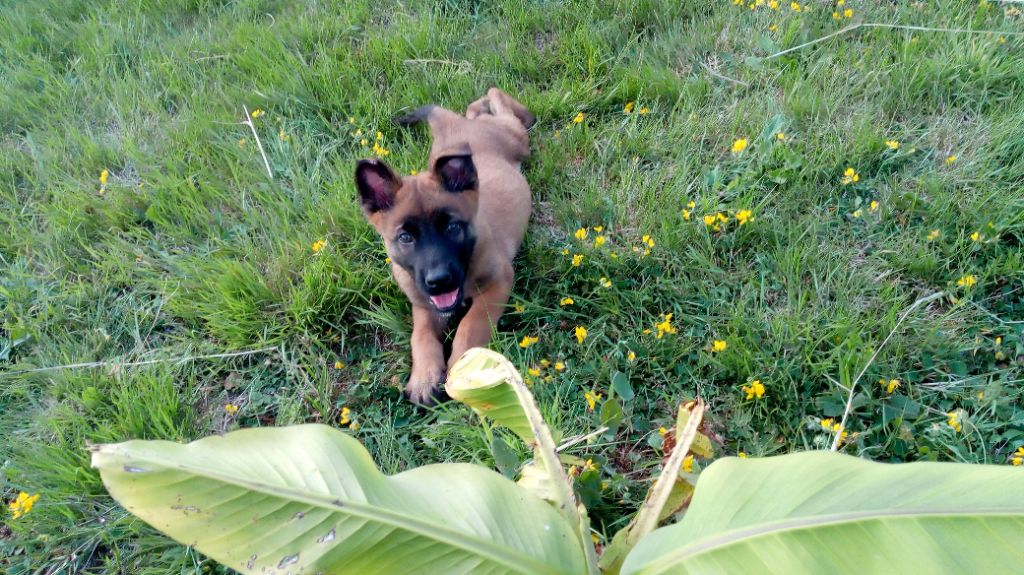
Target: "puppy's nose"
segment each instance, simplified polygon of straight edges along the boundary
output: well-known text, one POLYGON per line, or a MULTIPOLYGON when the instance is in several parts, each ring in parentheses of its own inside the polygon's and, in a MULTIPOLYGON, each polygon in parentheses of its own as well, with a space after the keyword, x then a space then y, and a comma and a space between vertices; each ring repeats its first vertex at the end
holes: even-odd
POLYGON ((448 287, 451 283, 452 279, 452 274, 445 268, 439 268, 428 271, 424 279, 426 286, 431 289, 439 289, 448 287))

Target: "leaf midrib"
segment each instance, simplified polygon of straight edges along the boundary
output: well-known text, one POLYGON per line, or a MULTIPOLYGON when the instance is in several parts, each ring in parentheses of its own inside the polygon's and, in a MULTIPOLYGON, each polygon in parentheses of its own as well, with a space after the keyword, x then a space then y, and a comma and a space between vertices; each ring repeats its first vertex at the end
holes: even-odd
POLYGON ((1024 507, 1017 509, 944 509, 940 510, 930 509, 875 510, 867 511, 838 513, 795 518, 758 524, 754 526, 728 530, 718 535, 699 539, 674 550, 647 564, 640 573, 661 573, 665 569, 688 558, 715 551, 741 541, 783 531, 795 531, 812 527, 831 524, 854 523, 882 518, 904 518, 926 516, 930 517, 943 516, 965 516, 969 517, 988 516, 1024 516, 1024 507))
MULTIPOLYGON (((563 573, 550 565, 538 562, 528 555, 511 552, 511 548, 468 536, 464 533, 428 523, 384 508, 346 500, 334 495, 327 497, 296 490, 290 487, 274 486, 191 466, 182 462, 169 467, 166 462, 139 455, 130 455, 120 452, 121 456, 134 461, 142 461, 167 469, 178 470, 239 487, 253 490, 270 496, 300 501, 323 508, 335 513, 344 513, 385 524, 445 544, 462 549, 508 567, 517 572, 530 573, 524 569, 528 567, 535 573, 558 575, 563 573)), ((379 474, 382 480, 390 481, 390 476, 379 474)))

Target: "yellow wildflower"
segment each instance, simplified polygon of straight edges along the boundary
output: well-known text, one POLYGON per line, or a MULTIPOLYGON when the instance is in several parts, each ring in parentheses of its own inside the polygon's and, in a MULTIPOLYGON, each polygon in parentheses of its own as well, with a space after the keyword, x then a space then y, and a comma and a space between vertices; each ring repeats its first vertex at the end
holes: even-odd
POLYGON ((748 457, 746 453, 742 451, 741 451, 737 453, 737 457, 743 459, 747 458, 748 457))
POLYGON ((800 12, 802 9, 801 5, 797 2, 793 1, 795 2, 791 2, 790 6, 792 10, 796 12, 800 12))
POLYGON ((541 359, 540 364, 541 368, 547 368, 550 364, 551 362, 547 359, 541 359))
POLYGON ((844 17, 849 19, 853 17, 854 12, 853 10, 848 8, 849 9, 844 10, 843 15, 844 17))
POLYGON ((574 334, 579 344, 582 344, 587 337, 588 333, 585 327, 581 326, 576 326, 575 331, 574 329, 574 334))
POLYGON ((752 219, 752 210, 740 210, 736 213, 735 217, 738 222, 741 226, 745 224, 752 219))
POLYGON ((366 147, 368 144, 367 138, 366 140, 365 138, 360 140, 360 145, 364 147, 366 147))
POLYGON ((258 118, 264 114, 264 113, 261 109, 257 108, 252 111, 250 115, 252 119, 254 119, 258 118))
POLYGON ((598 466, 594 463, 592 459, 587 459, 582 469, 583 472, 590 471, 596 471, 598 466))
POLYGON ((975 231, 970 235, 970 239, 975 242, 979 242, 982 241, 983 237, 980 231, 975 231))
POLYGON ((238 146, 241 148, 245 148, 247 144, 247 140, 246 138, 242 138, 238 140, 238 146))
POLYGON ((612 284, 608 278, 606 277, 602 277, 599 281, 599 285, 604 288, 610 288, 612 284))
POLYGON ((659 435, 663 437, 667 434, 668 430, 664 427, 659 427, 658 431, 659 435))
POLYGON ((657 332, 656 338, 661 339, 664 334, 675 334, 677 330, 671 325, 672 313, 668 314, 663 314, 663 321, 655 325, 657 332))
POLYGON ((108 180, 109 173, 107 169, 103 169, 100 174, 99 179, 100 182, 103 187, 107 184, 108 180))
POLYGON ((877 211, 879 204, 876 200, 872 200, 869 204, 869 211, 877 211))
POLYGON ((515 304, 514 307, 514 311, 517 313, 523 313, 525 310, 525 306, 521 305, 523 304, 515 304))
POLYGON ((624 109, 624 114, 628 114, 632 112, 634 108, 634 102, 630 101, 625 104, 624 109))
POLYGON ((694 459, 693 455, 687 455, 684 459, 682 463, 682 470, 687 473, 692 473, 693 471, 694 459))
POLYGON ((569 253, 570 253, 568 249, 563 249, 561 253, 563 255, 569 255, 569 253))
POLYGON ((520 347, 525 349, 530 347, 535 344, 539 341, 538 337, 524 336, 519 343, 520 347))
POLYGON ((947 425, 952 428, 956 432, 962 432, 962 425, 960 421, 960 416, 958 412, 950 412, 946 414, 948 417, 947 421, 947 425))
POLYGON ((631 349, 627 354, 627 360, 631 362, 632 362, 636 360, 636 354, 631 349))
POLYGON ((348 120, 350 124, 354 124, 355 122, 355 118, 350 116, 348 120))
POLYGON ((639 115, 647 115, 650 111, 651 110, 647 107, 641 107, 638 112, 639 115))
POLYGON ((594 248, 598 248, 602 246, 606 243, 606 238, 604 235, 600 235, 595 237, 594 242, 594 248))
POLYGON ((750 386, 742 386, 742 390, 746 395, 745 399, 748 400, 762 398, 765 393, 765 388, 760 380, 754 380, 750 386))
POLYGON ((952 164, 958 159, 956 155, 951 155, 946 158, 945 162, 948 166, 952 164))
POLYGON ((941 234, 940 230, 936 229, 933 229, 927 236, 927 240, 929 241, 933 241, 937 239, 941 234))
POLYGON ((997 42, 1000 44, 1004 44, 1006 43, 1006 39, 1005 36, 1000 36, 997 38, 997 42))
POLYGON ((1021 466, 1024 462, 1024 446, 1017 448, 1012 457, 1011 462, 1012 466, 1021 466))
POLYGON ((707 215, 703 216, 703 222, 704 222, 706 226, 712 226, 716 223, 716 219, 714 215, 707 215))
POLYGON ((538 368, 532 367, 528 369, 528 373, 529 375, 535 377, 539 377, 541 374, 541 370, 538 368))
POLYGON ((863 213, 861 209, 857 209, 850 215, 855 218, 861 218, 863 213))
POLYGON ((779 133, 776 133, 776 140, 779 141, 785 141, 786 137, 785 133, 781 132, 777 132, 779 133))
POLYGON ((31 495, 22 491, 15 499, 8 504, 12 514, 12 519, 18 519, 22 516, 30 512, 35 503, 40 499, 40 494, 31 495))
POLYGON ((381 141, 383 139, 383 135, 382 132, 378 131, 376 134, 376 139, 377 141, 381 141))
POLYGON ((594 411, 596 404, 603 396, 603 394, 586 391, 585 394, 585 399, 588 405, 588 411, 594 411))
POLYGON ((686 209, 685 209, 681 211, 681 214, 685 221, 690 221, 691 217, 691 211, 686 209))
POLYGON ((224 406, 224 411, 229 415, 233 415, 237 413, 239 409, 239 406, 234 404, 229 403, 224 406))
POLYGON ((780 5, 778 1, 779 0, 769 0, 768 4, 770 9, 774 10, 778 10, 780 5))
POLYGON ((860 178, 859 174, 856 171, 853 167, 848 167, 844 172, 843 176, 840 181, 842 185, 846 185, 858 182, 860 178))
POLYGON ((286 142, 289 140, 289 136, 285 133, 283 129, 282 128, 279 132, 279 139, 284 142, 286 142))
POLYGON ((312 244, 312 249, 314 253, 319 253, 326 245, 326 240, 318 240, 312 244))
POLYGON ((900 146, 900 142, 899 142, 895 140, 888 140, 884 143, 889 149, 893 150, 897 150, 900 146))
POLYGON ((554 369, 559 372, 566 370, 565 369, 565 365, 563 362, 559 361, 554 363, 554 369))
POLYGON ((574 254, 572 260, 572 266, 577 267, 581 265, 584 258, 585 257, 581 254, 574 254))
POLYGON ((584 227, 577 229, 574 235, 577 240, 585 240, 588 234, 588 229, 584 227))
POLYGON ((833 19, 836 20, 840 20, 841 18, 841 16, 839 12, 837 11, 833 11, 832 16, 833 19))
POLYGON ((901 382, 897 379, 889 379, 891 380, 879 379, 879 385, 885 389, 888 394, 892 394, 895 390, 901 387, 901 382))
POLYGON ((572 122, 577 124, 583 122, 585 116, 583 112, 579 112, 573 119, 572 122))
POLYGON ((712 350, 715 352, 722 352, 726 350, 728 345, 726 340, 714 340, 712 350))
POLYGON ((744 138, 734 140, 731 150, 733 154, 737 154, 743 151, 748 145, 748 140, 744 138))
POLYGON ((361 428, 361 424, 357 421, 352 421, 348 428, 352 431, 357 431, 361 428))
POLYGON ((576 302, 570 297, 565 297, 560 300, 560 306, 567 306, 572 305, 576 302))
POLYGON ((349 407, 345 406, 346 407, 342 407, 341 412, 339 418, 339 425, 348 425, 351 421, 351 411, 349 407))
POLYGON ((693 209, 694 209, 696 205, 694 201, 693 202, 692 200, 687 203, 687 207, 692 210, 693 209))
POLYGON ((343 369, 345 367, 343 363, 340 361, 336 361, 334 364, 334 369, 339 370, 343 369))
POLYGON ((976 278, 973 274, 966 274, 957 280, 957 285, 961 287, 971 288, 977 283, 976 278))

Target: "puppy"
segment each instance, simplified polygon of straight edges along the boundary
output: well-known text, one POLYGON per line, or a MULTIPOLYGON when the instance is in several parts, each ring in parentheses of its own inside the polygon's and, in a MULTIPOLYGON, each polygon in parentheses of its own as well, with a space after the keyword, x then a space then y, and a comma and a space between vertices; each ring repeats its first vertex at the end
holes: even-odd
POLYGON ((412 303, 412 369, 405 393, 415 403, 430 403, 442 396, 438 386, 445 378, 447 370, 469 348, 486 346, 509 297, 513 281, 512 262, 524 237, 531 211, 530 189, 519 168, 529 153, 527 130, 535 119, 525 107, 500 89, 490 88, 485 96, 470 104, 463 116, 438 106, 425 106, 395 120, 404 126, 426 121, 433 140, 426 170, 414 176, 399 176, 381 159, 362 160, 356 166, 355 179, 364 215, 383 239, 396 281, 412 303), (455 328, 449 355, 445 354, 445 335, 455 328))

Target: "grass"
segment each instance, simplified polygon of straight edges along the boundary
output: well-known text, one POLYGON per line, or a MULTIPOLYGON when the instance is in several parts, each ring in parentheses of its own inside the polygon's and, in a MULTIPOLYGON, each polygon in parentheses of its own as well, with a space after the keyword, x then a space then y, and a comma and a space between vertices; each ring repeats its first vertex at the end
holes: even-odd
POLYGON ((424 132, 402 130, 387 121, 398 110, 432 102, 459 110, 493 84, 511 91, 538 115, 526 174, 534 193, 534 218, 518 262, 514 301, 491 345, 522 367, 542 369, 532 388, 559 439, 588 434, 609 420, 615 428, 569 450, 599 467, 581 478, 580 491, 600 532, 609 537, 636 508, 661 457, 659 427, 671 427, 673 404, 700 394, 711 404, 708 427, 719 455, 762 456, 829 446, 832 434, 820 421, 841 418, 850 384, 913 301, 943 291, 945 295, 908 315, 856 387, 842 451, 882 461, 945 460, 1004 465, 1024 439, 1024 251, 1024 38, 1012 35, 1024 22, 1012 4, 950 0, 915 4, 847 1, 854 18, 833 21, 831 5, 809 1, 810 12, 707 2, 633 1, 310 3, 260 1, 60 2, 2 0, 0 15, 0 497, 9 502, 22 490, 42 495, 32 512, 0 528, 0 565, 9 573, 200 573, 219 568, 140 523, 111 501, 88 462, 87 444, 149 437, 185 441, 239 427, 338 421, 344 406, 379 465, 389 474, 437 460, 495 464, 487 436, 471 413, 455 404, 418 411, 399 397, 409 368, 409 305, 390 279, 383 249, 356 204, 351 171, 378 131, 397 170, 422 169, 429 143, 424 132), (773 59, 765 56, 830 33, 852 21, 1003 31, 984 35, 865 28, 773 59), (25 373, 20 370, 90 361, 143 361, 270 347, 271 351, 231 358, 25 373), (243 105, 266 112, 254 120, 274 175, 269 179, 242 112, 243 105), (748 400, 742 388, 758 379, 765 396, 748 400), (656 325, 670 312, 674 331, 658 339, 656 325), (720 212, 730 219, 716 231, 701 219, 720 212), (855 183, 839 183, 849 166, 860 175, 855 183), (524 335, 540 337, 529 349, 517 345, 524 335), (753 212, 744 226, 734 219, 740 209, 753 212), (590 412, 584 393, 602 395, 590 412), (899 379, 891 394, 877 382, 899 379), (655 242, 645 257, 642 236, 655 242))

